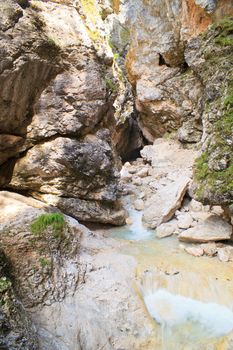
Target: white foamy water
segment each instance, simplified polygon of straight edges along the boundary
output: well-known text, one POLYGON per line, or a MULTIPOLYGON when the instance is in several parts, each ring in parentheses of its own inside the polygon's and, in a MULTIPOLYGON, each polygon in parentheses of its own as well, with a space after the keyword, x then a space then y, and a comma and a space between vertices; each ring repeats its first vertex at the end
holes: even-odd
POLYGON ((179 295, 174 295, 163 289, 159 289, 156 291, 144 296, 145 303, 149 312, 156 322, 170 329, 177 328, 177 326, 183 326, 186 324, 193 325, 193 335, 202 336, 206 338, 216 338, 224 336, 231 332, 233 329, 233 312, 226 307, 215 303, 206 303, 179 295))
POLYGON ((142 212, 130 208, 128 211, 129 215, 132 220, 132 224, 127 226, 122 227, 112 228, 111 231, 113 234, 113 236, 117 236, 119 238, 138 241, 142 240, 146 240, 151 238, 153 237, 154 239, 154 231, 151 230, 145 227, 142 222, 142 212))

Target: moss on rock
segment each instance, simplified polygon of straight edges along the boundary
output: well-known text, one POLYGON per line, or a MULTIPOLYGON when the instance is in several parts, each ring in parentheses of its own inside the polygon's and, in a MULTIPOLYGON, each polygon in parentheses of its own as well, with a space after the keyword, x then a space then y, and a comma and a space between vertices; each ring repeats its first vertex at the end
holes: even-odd
POLYGON ((203 153, 196 161, 194 169, 195 194, 198 199, 205 203, 224 205, 230 205, 233 201, 233 78, 233 47, 230 41, 233 40, 233 19, 226 19, 211 27, 202 37, 202 41, 200 51, 205 60, 197 70, 203 81, 205 88, 205 94, 203 100, 205 106, 203 115, 203 119, 206 127, 206 134, 203 153), (225 37, 226 41, 222 41, 225 37))

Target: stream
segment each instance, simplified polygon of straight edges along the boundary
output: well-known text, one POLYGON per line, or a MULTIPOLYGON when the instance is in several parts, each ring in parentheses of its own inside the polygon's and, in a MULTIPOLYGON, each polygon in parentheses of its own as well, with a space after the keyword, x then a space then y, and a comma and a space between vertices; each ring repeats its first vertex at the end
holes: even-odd
POLYGON ((156 238, 153 231, 144 227, 141 219, 142 213, 130 208, 129 215, 133 223, 125 227, 117 228, 111 228, 108 234, 118 240, 126 240, 127 244, 121 249, 121 253, 133 256, 138 263, 135 284, 136 291, 142 296, 148 312, 148 316, 154 320, 155 342, 155 349, 168 350, 233 350, 233 344, 233 270, 231 264, 221 262, 214 258, 206 257, 194 257, 180 250, 178 240, 174 237, 160 239, 156 238))

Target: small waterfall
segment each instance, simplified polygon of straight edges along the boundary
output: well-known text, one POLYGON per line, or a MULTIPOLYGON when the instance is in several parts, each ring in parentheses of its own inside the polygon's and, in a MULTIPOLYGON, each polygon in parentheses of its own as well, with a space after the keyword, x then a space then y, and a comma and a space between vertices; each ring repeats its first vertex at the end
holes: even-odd
MULTIPOLYGON (((213 302, 204 302, 181 294, 183 276, 174 272, 171 274, 165 274, 161 271, 157 270, 155 272, 147 271, 142 275, 140 288, 142 292, 145 304, 149 313, 156 323, 160 325, 159 330, 161 341, 161 350, 210 350, 225 349, 229 350, 233 349, 233 312, 224 305, 213 302), (180 288, 176 287, 180 284, 180 288)), ((200 285, 193 278, 189 285, 190 294, 193 294, 193 289, 197 289, 200 285)), ((213 290, 207 286, 206 296, 209 293, 209 300, 217 300, 216 295, 212 294, 213 290)), ((187 295, 187 288, 183 291, 187 295)), ((199 298, 203 292, 202 287, 199 298)), ((189 282, 185 278, 185 284, 189 282)))

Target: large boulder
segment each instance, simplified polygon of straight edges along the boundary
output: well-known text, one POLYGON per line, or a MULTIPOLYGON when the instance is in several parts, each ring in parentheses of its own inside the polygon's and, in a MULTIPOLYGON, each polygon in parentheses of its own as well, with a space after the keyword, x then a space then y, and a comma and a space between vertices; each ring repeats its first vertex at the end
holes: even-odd
POLYGON ((179 240, 189 242, 200 243, 204 243, 213 241, 230 240, 232 233, 232 226, 223 220, 219 217, 215 215, 210 215, 209 217, 198 224, 194 227, 184 231, 178 235, 179 240))
POLYGON ((176 210, 180 207, 185 194, 187 190, 190 179, 187 177, 182 177, 171 183, 165 186, 160 188, 157 192, 150 197, 145 204, 145 207, 143 216, 143 220, 149 228, 155 228, 161 224, 166 222, 170 220, 173 216, 176 210))
MULTIPOLYGON (((0 192, 0 243, 5 253, 7 260, 7 269, 11 276, 20 301, 22 312, 14 328, 9 336, 5 332, 4 344, 2 335, 0 330, 0 346, 9 344, 8 350, 28 349, 33 350, 41 349, 48 350, 86 349, 90 350, 104 348, 110 350, 114 348, 121 349, 154 349, 153 332, 154 326, 145 311, 144 305, 133 285, 137 263, 133 257, 119 253, 119 242, 111 239, 107 239, 97 232, 93 233, 74 219, 63 215, 57 209, 42 202, 10 192, 0 192), (32 342, 34 334, 33 327, 38 337, 39 346, 32 342), (22 346, 14 347, 14 340, 18 334, 17 344, 22 346), (141 324, 145 327, 141 333, 141 324)), ((3 283, 0 267, 0 296, 2 292, 3 283)), ((10 284, 5 283, 6 288, 10 288, 10 284)), ((0 305, 0 314, 2 310, 0 305)))
POLYGON ((114 112, 113 104, 114 98, 110 92, 106 82, 105 73, 109 68, 100 62, 95 47, 81 16, 71 2, 32 2, 30 7, 19 5, 9 0, 4 6, 4 18, 13 18, 9 11, 19 13, 20 17, 15 15, 14 30, 11 25, 4 26, 3 40, 1 41, 3 58, 0 80, 3 87, 0 94, 0 147, 2 151, 0 158, 0 185, 17 191, 22 190, 35 197, 56 205, 81 220, 95 221, 120 225, 124 223, 125 215, 118 200, 118 167, 120 163, 113 146, 108 128, 112 130, 115 124, 113 116, 114 112))

